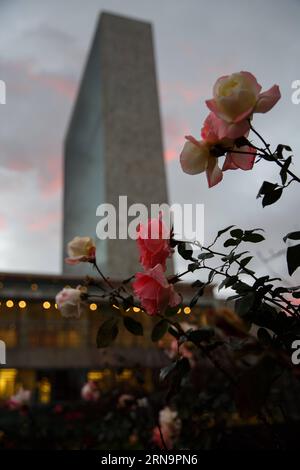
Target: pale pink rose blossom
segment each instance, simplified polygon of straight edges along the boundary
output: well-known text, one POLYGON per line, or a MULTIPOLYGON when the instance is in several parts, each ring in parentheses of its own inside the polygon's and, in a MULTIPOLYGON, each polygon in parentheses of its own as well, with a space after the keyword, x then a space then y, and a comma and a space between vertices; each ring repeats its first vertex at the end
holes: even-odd
POLYGON ((100 392, 97 385, 94 381, 89 381, 82 387, 81 391, 81 395, 82 399, 86 401, 95 402, 99 400, 100 396, 100 392))
POLYGON ((61 290, 56 296, 56 302, 57 306, 61 313, 63 317, 68 318, 79 318, 86 309, 86 303, 82 299, 82 294, 87 290, 79 285, 76 289, 67 287, 61 290))
POLYGON ((31 398, 31 391, 23 389, 23 387, 20 387, 20 388, 16 394, 10 397, 7 404, 10 409, 13 410, 22 408, 24 406, 28 405, 31 398))
POLYGON ((159 263, 155 267, 148 270, 143 273, 137 273, 135 276, 135 280, 132 286, 135 294, 139 299, 142 306, 149 315, 155 315, 158 313, 163 313, 168 306, 173 307, 177 306, 181 301, 180 296, 176 293, 172 284, 170 284, 165 276, 163 268, 159 263))
POLYGON ((246 121, 251 118, 254 113, 267 113, 277 103, 281 96, 278 85, 274 85, 267 91, 261 93, 261 86, 250 72, 242 71, 241 72, 226 76, 220 77, 216 82, 213 88, 213 98, 206 101, 208 108, 223 121, 223 126, 220 132, 220 138, 226 137, 235 139, 244 135, 249 129, 249 123, 246 121))
POLYGON ((73 265, 77 264, 81 262, 89 262, 93 263, 95 260, 96 251, 96 247, 93 239, 89 237, 80 237, 76 236, 68 243, 67 247, 68 257, 64 260, 68 264, 73 265))
POLYGON ((180 162, 182 170, 189 175, 193 175, 201 173, 205 171, 209 187, 213 187, 221 181, 223 177, 222 171, 219 167, 217 158, 210 154, 211 145, 204 141, 199 141, 191 136, 186 136, 187 141, 184 146, 180 156, 180 162))
POLYGON ((201 132, 202 141, 197 140, 191 136, 186 136, 187 141, 184 147, 180 157, 181 166, 184 172, 191 175, 197 174, 206 171, 209 188, 219 183, 223 177, 222 171, 239 168, 245 170, 252 169, 255 160, 256 154, 255 150, 248 146, 236 147, 233 139, 226 137, 222 137, 223 121, 211 112, 207 117, 204 122, 201 132), (226 156, 222 169, 219 168, 218 159, 214 153, 216 146, 220 149, 223 149, 226 156))
POLYGON ((158 427, 155 427, 153 431, 152 440, 156 445, 162 449, 165 448, 162 441, 161 434, 163 435, 163 439, 166 446, 169 450, 173 448, 180 435, 182 423, 178 415, 177 411, 173 410, 169 407, 166 407, 160 411, 159 416, 159 421, 161 433, 158 427))

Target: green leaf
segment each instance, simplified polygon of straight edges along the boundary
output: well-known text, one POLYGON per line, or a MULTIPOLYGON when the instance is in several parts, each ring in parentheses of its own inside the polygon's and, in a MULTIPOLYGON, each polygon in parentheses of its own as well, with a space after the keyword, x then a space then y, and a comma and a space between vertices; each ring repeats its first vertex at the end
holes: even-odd
POLYGON ((282 194, 283 190, 283 188, 278 188, 272 192, 267 194, 263 197, 262 203, 263 207, 274 204, 276 202, 279 200, 282 194))
POLYGON ((288 240, 286 239, 296 240, 300 240, 300 231, 295 231, 297 232, 292 232, 288 233, 283 239, 285 243, 288 240))
POLYGON ((243 268, 250 262, 253 257, 252 256, 248 256, 250 257, 243 258, 240 262, 241 267, 243 268))
POLYGON ((244 296, 240 299, 238 299, 235 303, 235 308, 237 313, 240 317, 244 317, 245 316, 250 312, 254 304, 255 298, 254 292, 250 292, 244 296))
POLYGON ((107 347, 114 341, 118 334, 118 320, 116 317, 112 317, 107 320, 103 322, 98 331, 96 340, 97 348, 103 348, 107 347))
POLYGON ((186 335, 188 340, 192 342, 197 345, 199 343, 203 341, 207 341, 211 339, 215 334, 215 332, 213 328, 209 327, 203 327, 199 329, 190 331, 186 335))
POLYGON ((194 288, 198 287, 201 288, 205 286, 205 285, 206 284, 201 281, 197 279, 197 280, 192 283, 191 287, 194 288))
POLYGON ((239 229, 235 229, 230 231, 230 234, 233 238, 240 239, 242 238, 244 232, 242 231, 244 230, 239 229))
POLYGON ((162 319, 155 325, 152 331, 151 338, 153 342, 156 342, 160 340, 166 333, 168 331, 169 325, 168 321, 164 319, 162 319))
POLYGON ((277 188, 278 188, 278 185, 273 183, 267 182, 269 181, 264 181, 257 195, 257 198, 262 197, 260 196, 265 195, 271 193, 277 188))
POLYGON ((197 262, 192 262, 194 263, 190 263, 188 266, 188 270, 191 272, 193 272, 197 270, 198 268, 199 270, 199 263, 197 262))
POLYGON ((262 241, 265 240, 264 236, 260 234, 256 233, 245 232, 245 234, 243 237, 243 241, 246 242, 257 243, 262 241))
POLYGON ((227 227, 226 228, 219 231, 218 231, 216 239, 217 238, 218 238, 223 234, 235 226, 233 225, 231 225, 227 227))
POLYGON ((280 175, 283 186, 286 183, 287 179, 287 175, 288 175, 287 171, 291 163, 292 159, 292 158, 290 155, 285 161, 283 166, 280 172, 280 175))
POLYGON ((235 246, 239 243, 239 240, 238 239, 234 239, 233 238, 226 240, 224 243, 224 247, 235 246))
POLYGON ((215 256, 213 255, 215 254, 211 253, 207 252, 209 253, 202 253, 198 255, 198 259, 201 260, 210 259, 208 258, 212 258, 215 256))
POLYGON ((278 158, 281 159, 283 158, 283 150, 290 152, 292 151, 291 147, 287 145, 279 144, 277 147, 275 152, 278 158))
POLYGON ((238 277, 236 276, 228 276, 230 277, 226 277, 220 284, 218 288, 218 290, 220 290, 225 287, 226 288, 230 287, 238 281, 238 277))
POLYGON ((138 321, 129 316, 124 316, 123 319, 123 323, 126 329, 131 333, 137 336, 143 336, 143 328, 142 324, 138 321))
POLYGON ((193 255, 193 251, 192 246, 185 242, 179 242, 177 248, 178 252, 182 258, 186 260, 190 260, 191 259, 193 255))
POLYGON ((290 276, 293 274, 300 265, 300 244, 294 246, 288 247, 287 252, 287 257, 288 271, 290 276))

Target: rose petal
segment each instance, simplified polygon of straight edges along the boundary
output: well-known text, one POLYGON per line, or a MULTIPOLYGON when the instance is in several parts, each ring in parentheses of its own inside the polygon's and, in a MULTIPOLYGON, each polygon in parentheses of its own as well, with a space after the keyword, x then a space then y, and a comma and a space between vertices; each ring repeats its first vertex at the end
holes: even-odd
POLYGON ((251 73, 246 71, 241 71, 240 74, 251 84, 252 88, 257 95, 260 93, 262 87, 261 86, 257 81, 255 76, 251 73))
POLYGON ((230 139, 234 139, 247 135, 249 132, 250 126, 247 120, 245 120, 238 123, 228 123, 224 121, 220 124, 219 129, 219 135, 220 139, 228 138, 230 139))
POLYGON ((202 143, 201 148, 190 141, 185 143, 185 144, 180 156, 180 163, 183 171, 188 174, 193 175, 201 173, 207 169, 209 154, 209 150, 207 146, 202 143))
POLYGON ((209 188, 214 186, 220 182, 223 178, 223 174, 221 170, 218 165, 218 161, 216 158, 212 157, 209 160, 208 169, 207 167, 206 174, 209 188))
POLYGON ((278 85, 273 85, 270 89, 260 94, 254 110, 254 112, 259 113, 265 113, 272 109, 273 106, 278 102, 281 97, 280 89, 279 89, 278 85))
POLYGON ((249 154, 239 154, 228 152, 225 159, 222 169, 224 171, 231 169, 233 170, 237 169, 248 170, 252 169, 254 164, 256 155, 252 149, 247 146, 245 146, 235 150, 245 152, 249 152, 249 154))

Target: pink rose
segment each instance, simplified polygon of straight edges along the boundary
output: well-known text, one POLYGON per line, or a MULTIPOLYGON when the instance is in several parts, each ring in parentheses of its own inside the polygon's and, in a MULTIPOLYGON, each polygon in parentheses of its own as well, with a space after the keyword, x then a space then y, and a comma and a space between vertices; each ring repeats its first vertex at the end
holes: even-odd
POLYGON ((254 76, 248 72, 244 71, 227 76, 220 77, 216 82, 213 88, 213 99, 205 101, 210 110, 223 121, 223 127, 219 137, 228 137, 234 139, 244 135, 249 129, 249 123, 246 121, 251 117, 253 113, 265 113, 271 109, 281 97, 280 91, 278 85, 274 85, 267 91, 261 93, 261 87, 254 76))
POLYGON ((76 289, 67 287, 61 290, 56 296, 56 303, 63 317, 68 318, 79 318, 83 312, 86 308, 86 303, 82 299, 82 295, 85 291, 85 289, 78 286, 76 289))
POLYGON ((162 449, 164 449, 163 441, 169 450, 173 448, 180 435, 181 429, 182 424, 177 412, 168 407, 164 407, 159 413, 159 421, 161 432, 159 430, 158 426, 153 429, 152 441, 159 447, 162 449), (163 440, 162 442, 161 434, 163 436, 163 440))
POLYGON ((218 164, 218 160, 211 152, 212 145, 204 141, 198 141, 192 136, 186 136, 187 141, 185 144, 180 156, 180 163, 183 171, 188 174, 193 175, 201 173, 205 171, 209 187, 212 187, 219 183, 223 178, 223 174, 218 164))
POLYGON ((67 248, 68 256, 65 260, 67 264, 73 265, 77 264, 81 262, 95 262, 96 247, 93 239, 89 237, 77 237, 79 236, 73 238, 68 244, 67 248))
POLYGON ((166 270, 166 259, 171 255, 172 251, 170 245, 170 230, 168 231, 163 222, 161 216, 157 219, 149 219, 147 225, 140 224, 138 228, 138 234, 137 243, 140 254, 140 262, 145 269, 149 269, 152 268, 158 264, 161 264, 164 270, 166 270))
MULTIPOLYGON (((193 175, 206 171, 209 188, 219 183, 223 177, 222 171, 239 168, 245 170, 252 169, 255 159, 256 151, 248 146, 244 146, 237 148, 234 143, 234 140, 224 136, 223 130, 224 128, 223 121, 211 112, 205 120, 201 132, 202 141, 197 140, 191 136, 186 136, 187 141, 180 156, 180 161, 182 169, 185 173, 193 175), (218 164, 218 159, 215 155, 216 146, 227 154, 221 171, 218 164)), ((245 135, 247 136, 248 130, 245 135)))
POLYGON ((82 399, 86 401, 90 401, 95 402, 99 400, 100 396, 100 392, 97 385, 94 381, 89 381, 82 387, 81 391, 81 395, 82 399))
POLYGON ((24 390, 22 386, 15 395, 11 396, 11 398, 9 399, 7 404, 10 409, 13 410, 19 409, 23 407, 24 406, 28 405, 29 402, 31 397, 31 392, 28 390, 24 390))
POLYGON ((211 145, 204 141, 199 141, 191 136, 186 136, 187 141, 184 146, 180 156, 180 163, 183 171, 189 175, 193 175, 201 173, 205 171, 207 178, 209 188, 219 183, 223 177, 222 172, 218 165, 218 159, 210 153, 211 145))
POLYGON ((142 307, 144 308, 149 315, 155 315, 164 311, 168 306, 173 307, 177 306, 181 300, 180 296, 176 293, 172 284, 169 284, 165 276, 163 268, 159 263, 155 267, 143 273, 136 273, 135 280, 133 283, 133 289, 136 296, 140 299, 142 307))

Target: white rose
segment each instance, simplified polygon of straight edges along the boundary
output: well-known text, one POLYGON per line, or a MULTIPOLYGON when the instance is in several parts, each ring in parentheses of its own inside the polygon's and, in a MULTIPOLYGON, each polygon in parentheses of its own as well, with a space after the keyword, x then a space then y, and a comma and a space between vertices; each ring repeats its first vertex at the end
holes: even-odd
POLYGON ((87 305, 83 302, 82 297, 83 290, 79 287, 75 289, 66 287, 59 292, 56 296, 56 301, 58 308, 61 312, 62 316, 66 318, 79 318, 85 309, 87 305))
POLYGON ((65 261, 69 264, 77 264, 81 262, 92 262, 95 260, 96 248, 95 243, 93 239, 89 237, 82 237, 76 236, 68 243, 67 247, 68 257, 65 261))

